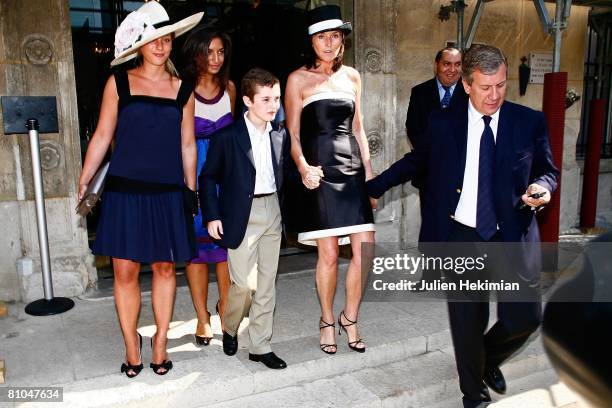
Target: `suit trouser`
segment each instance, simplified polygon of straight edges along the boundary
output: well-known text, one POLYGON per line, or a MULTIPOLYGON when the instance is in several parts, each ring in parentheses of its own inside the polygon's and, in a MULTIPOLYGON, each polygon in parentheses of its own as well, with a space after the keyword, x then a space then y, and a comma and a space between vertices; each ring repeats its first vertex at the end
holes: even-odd
MULTIPOLYGON (((489 293, 484 291, 476 292, 455 291, 448 294, 448 309, 451 331, 460 383, 460 387, 465 399, 476 401, 481 400, 481 391, 483 387, 483 377, 485 368, 489 366, 499 366, 521 347, 538 327, 541 321, 542 310, 540 301, 521 301, 511 302, 497 301, 497 322, 486 332, 489 319, 489 293)), ((483 242, 475 230, 456 223, 450 236, 449 242, 483 242)), ((500 238, 497 233, 492 241, 500 242, 500 238)))
POLYGON ((264 354, 271 351, 270 344, 273 327, 273 316, 275 305, 275 283, 278 265, 281 237, 281 217, 277 194, 253 199, 251 210, 244 239, 238 248, 228 250, 228 260, 231 283, 228 294, 224 317, 225 323, 225 331, 234 337, 243 318, 248 314, 249 318, 248 334, 250 339, 249 352, 255 354, 264 354))

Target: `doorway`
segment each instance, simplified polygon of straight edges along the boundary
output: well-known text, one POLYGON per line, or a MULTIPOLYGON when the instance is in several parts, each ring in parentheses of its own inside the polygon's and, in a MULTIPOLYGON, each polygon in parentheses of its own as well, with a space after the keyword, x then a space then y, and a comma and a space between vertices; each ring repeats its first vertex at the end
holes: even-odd
MULTIPOLYGON (((256 66, 269 70, 279 77, 283 90, 288 74, 302 65, 305 47, 309 46, 307 39, 307 10, 325 4, 335 4, 340 6, 345 20, 353 21, 353 0, 324 1, 320 0, 160 0, 172 20, 177 20, 202 11, 206 13, 200 25, 218 28, 228 33, 232 40, 233 49, 231 60, 230 77, 240 90, 240 78, 251 68, 256 66)), ((84 158, 89 140, 96 128, 104 84, 112 72, 110 66, 114 51, 114 35, 116 28, 126 15, 142 5, 143 1, 123 0, 70 0, 70 9, 80 132, 81 151, 84 158)), ((186 36, 175 39, 171 58, 180 72, 185 63, 180 52, 186 36)), ((86 220, 91 245, 94 239, 97 225, 97 214, 95 210, 86 220)), ((284 241, 281 256, 303 253, 306 249, 296 247, 292 239, 289 245, 284 241)), ((352 37, 348 37, 345 48, 345 63, 353 66, 354 56, 352 37)), ((97 258, 96 262, 99 272, 99 278, 104 278, 104 270, 109 268, 109 259, 97 258)), ((242 112, 241 98, 237 97, 235 112, 242 112)))

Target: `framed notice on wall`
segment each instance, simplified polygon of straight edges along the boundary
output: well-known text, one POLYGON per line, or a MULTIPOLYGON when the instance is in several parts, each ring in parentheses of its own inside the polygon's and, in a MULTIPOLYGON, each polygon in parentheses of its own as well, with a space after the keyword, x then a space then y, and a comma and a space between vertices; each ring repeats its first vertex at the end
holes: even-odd
POLYGON ((542 84, 544 83, 544 74, 552 72, 553 60, 553 52, 539 52, 537 53, 530 53, 529 64, 531 69, 530 74, 529 83, 542 84))

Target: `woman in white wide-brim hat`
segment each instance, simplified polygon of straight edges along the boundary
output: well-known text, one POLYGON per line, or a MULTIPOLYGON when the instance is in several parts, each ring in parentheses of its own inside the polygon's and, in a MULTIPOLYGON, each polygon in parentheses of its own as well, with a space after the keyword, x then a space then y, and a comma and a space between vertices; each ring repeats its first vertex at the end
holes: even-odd
POLYGON ((137 330, 141 296, 138 279, 141 262, 150 263, 153 272, 152 303, 157 332, 152 338, 152 361, 150 365, 156 374, 164 375, 173 367, 166 350, 169 324, 171 320, 176 286, 174 262, 190 260, 195 254, 193 213, 197 213, 196 180, 196 153, 194 133, 194 99, 191 85, 179 80, 169 59, 173 38, 188 31, 200 21, 203 12, 171 24, 167 12, 158 2, 150 1, 128 15, 116 31, 114 66, 138 57, 134 69, 117 69, 106 83, 97 127, 90 141, 79 183, 79 198, 83 195, 92 177, 100 165, 113 139, 115 144, 106 181, 96 239, 93 249, 94 254, 110 256, 113 261, 115 302, 126 350, 125 362, 120 370, 132 379, 143 369, 141 356, 142 338, 137 330))

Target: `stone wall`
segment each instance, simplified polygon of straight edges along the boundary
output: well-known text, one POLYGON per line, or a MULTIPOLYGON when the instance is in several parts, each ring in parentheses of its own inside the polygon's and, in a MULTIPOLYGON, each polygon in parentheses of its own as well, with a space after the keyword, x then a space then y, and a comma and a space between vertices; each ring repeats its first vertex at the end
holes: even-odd
MULTIPOLYGON (((81 165, 74 70, 68 2, 61 0, 2 0, 0 4, 0 96, 57 96, 59 133, 41 135, 40 142, 54 288, 56 296, 77 296, 97 280, 92 258, 87 243, 87 234, 84 223, 74 212, 76 204, 76 185, 81 165)), ((3 227, 0 236, 0 299, 29 301, 43 297, 41 271, 33 193, 32 175, 28 135, 4 135, 2 121, 0 116, 0 223, 3 227)))
MULTIPOLYGON (((379 173, 411 149, 404 131, 406 112, 412 87, 433 77, 433 62, 435 53, 449 41, 456 41, 456 15, 452 14, 449 21, 440 21, 437 17, 440 6, 451 2, 440 0, 424 0, 368 2, 355 0, 356 66, 364 76, 364 112, 366 129, 379 131, 381 151, 373 157, 375 173, 379 173), (368 68, 368 61, 381 61, 381 68, 375 72, 368 68), (377 16, 386 11, 385 19, 377 16)), ((486 4, 473 42, 497 45, 507 54, 509 62, 507 99, 540 110, 542 106, 543 85, 530 84, 524 97, 518 95, 518 69, 521 57, 533 52, 553 51, 553 37, 544 33, 532 0, 495 0, 486 4)), ((377 213, 377 220, 383 227, 385 237, 376 236, 379 241, 398 239, 408 243, 416 242, 420 225, 418 193, 411 185, 407 184, 388 192, 381 201, 383 208, 377 213), (389 232, 388 225, 398 232, 397 236, 389 232)), ((561 232, 578 225, 579 183, 579 170, 575 157, 575 145, 580 126, 581 103, 576 103, 566 111, 566 123, 563 176, 561 192, 561 232)), ((568 28, 564 33, 561 57, 561 70, 569 73, 568 88, 574 88, 581 96, 583 88, 583 62, 586 43, 588 8, 573 6, 568 28)), ((467 30, 473 9, 469 7, 465 10, 464 24, 467 30)), ((547 4, 550 14, 554 17, 554 4, 547 4)))

